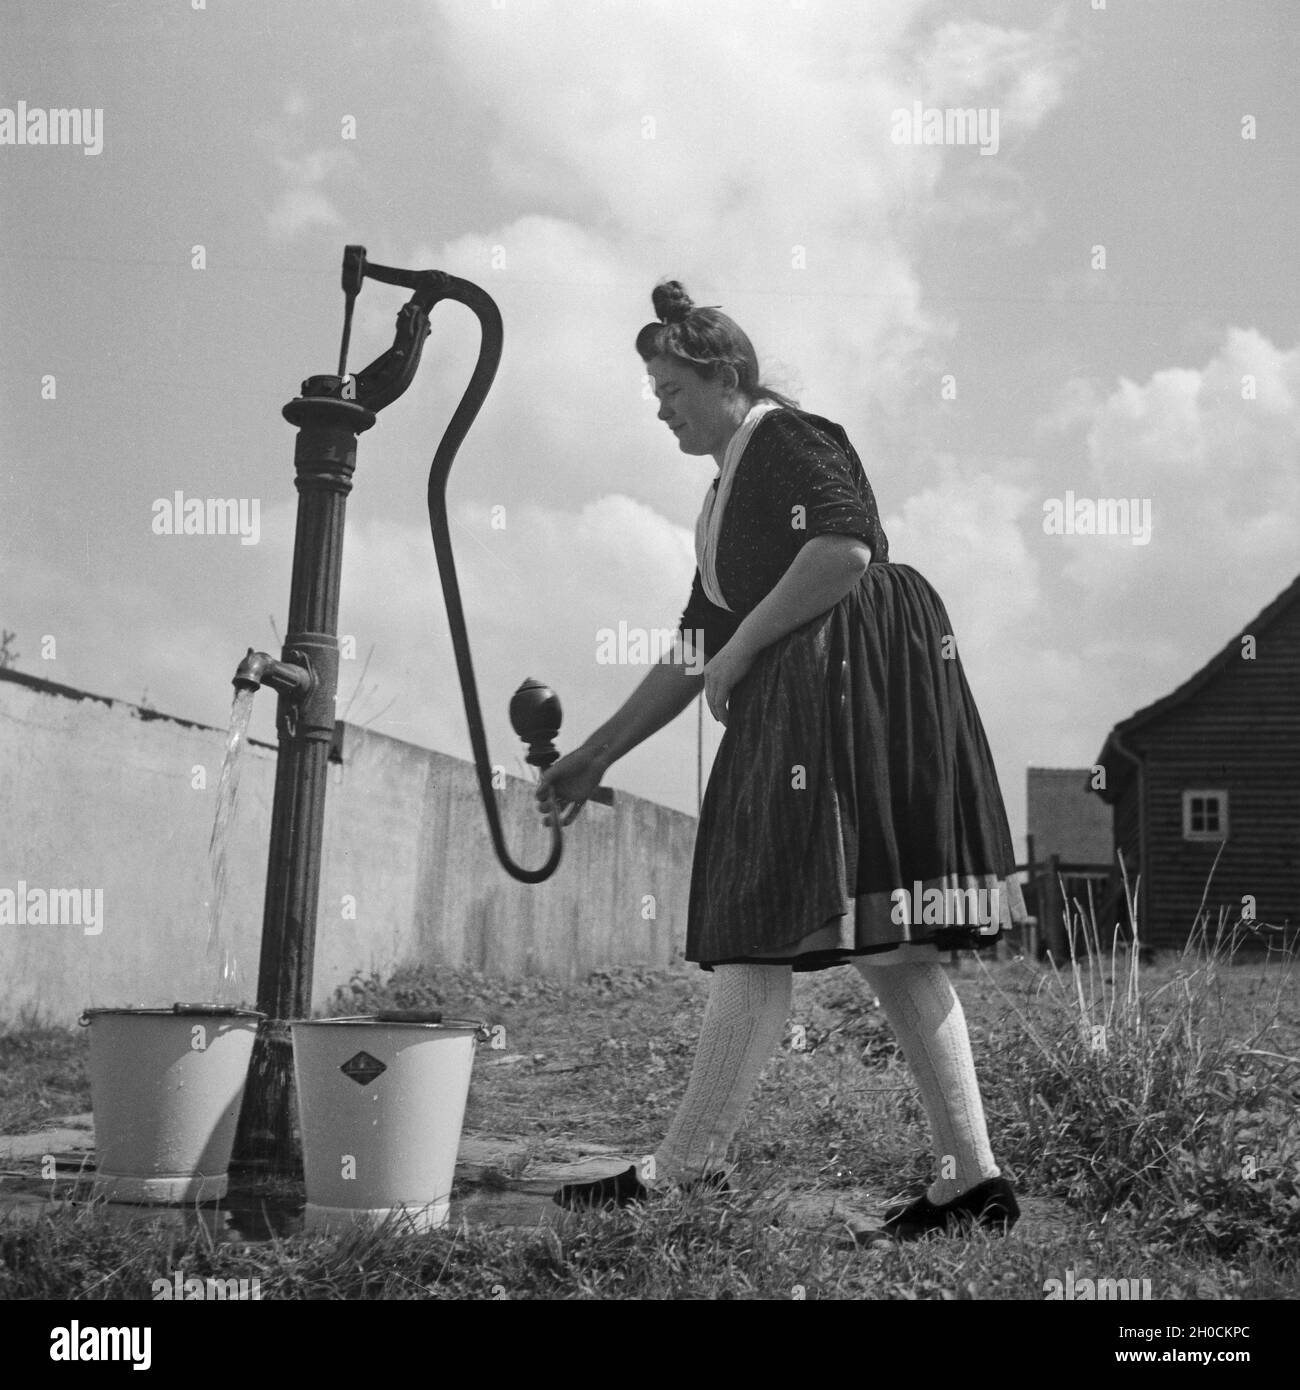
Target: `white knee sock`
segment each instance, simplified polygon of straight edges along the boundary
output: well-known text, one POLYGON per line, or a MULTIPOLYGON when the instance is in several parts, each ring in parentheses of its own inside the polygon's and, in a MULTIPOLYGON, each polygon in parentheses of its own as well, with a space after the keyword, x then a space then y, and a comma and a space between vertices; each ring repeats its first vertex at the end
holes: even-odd
POLYGON ((931 1128, 939 1175, 926 1194, 935 1204, 947 1203, 984 1180, 1000 1175, 988 1141, 985 1118, 962 1006, 939 961, 873 966, 869 957, 856 957, 853 963, 878 997, 918 1085, 931 1128))
POLYGON ((656 1151, 654 1180, 680 1181, 698 1178, 707 1166, 721 1164, 763 1068, 775 1050, 788 1020, 792 991, 792 970, 788 965, 731 964, 714 967, 700 1038, 686 1092, 662 1145, 656 1151))

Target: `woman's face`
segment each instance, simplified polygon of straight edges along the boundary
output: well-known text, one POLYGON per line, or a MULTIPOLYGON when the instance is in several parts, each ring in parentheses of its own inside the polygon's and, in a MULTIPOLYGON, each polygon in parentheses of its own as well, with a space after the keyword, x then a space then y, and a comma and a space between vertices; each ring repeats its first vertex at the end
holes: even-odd
POLYGON ((706 381, 691 367, 664 356, 656 356, 647 365, 647 371, 653 382, 659 403, 658 418, 666 423, 676 438, 683 453, 694 455, 715 455, 721 453, 737 425, 736 414, 737 393, 729 383, 730 372, 723 370, 713 381, 706 381))

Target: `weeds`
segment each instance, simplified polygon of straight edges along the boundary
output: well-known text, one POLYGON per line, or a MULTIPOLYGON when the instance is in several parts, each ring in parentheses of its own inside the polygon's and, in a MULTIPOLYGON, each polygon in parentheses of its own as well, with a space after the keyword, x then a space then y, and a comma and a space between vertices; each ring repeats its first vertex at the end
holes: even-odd
MULTIPOLYGON (((1295 1298, 1300 1282, 1298 1019, 1292 954, 1244 969, 1234 964, 1246 924, 1202 919, 1180 958, 1147 967, 1139 942, 1104 941, 1092 915, 1073 908, 1068 962, 995 964, 959 978, 995 1153, 1026 1205, 1026 1221, 1014 1236, 857 1249, 845 1230, 803 1218, 810 1197, 843 1212, 877 1209, 932 1177, 928 1129, 917 1091, 879 1010, 854 970, 797 977, 791 1033, 768 1066, 737 1140, 738 1192, 675 1197, 613 1213, 553 1214, 555 1224, 499 1229, 465 1225, 414 1236, 391 1228, 288 1237, 242 1246, 160 1223, 122 1225, 101 1207, 53 1201, 37 1214, 0 1217, 0 1299, 149 1299, 154 1281, 181 1275, 259 1280, 262 1299, 1042 1299, 1046 1281, 1076 1274, 1151 1278, 1154 1298, 1295 1298), (1059 1218, 1030 1220, 1031 1206, 1064 1199, 1059 1218)), ((604 971, 583 982, 502 981, 466 971, 405 970, 388 980, 361 975, 335 994, 330 1013, 435 1007, 505 1025, 512 1064, 476 1067, 466 1126, 525 1141, 525 1154, 487 1164, 465 1186, 495 1192, 526 1178, 529 1159, 571 1158, 577 1146, 601 1143, 638 1156, 654 1149, 686 1084, 708 983, 703 972, 604 971)), ((84 1033, 34 1029, 0 1039, 7 1113, 36 1118, 87 1108, 84 1033)))
MULTIPOLYGON (((1300 1125, 1295 1114, 1295 1058, 1259 1045, 1294 1025, 1282 1023, 1282 991, 1295 983, 1293 949, 1276 962, 1273 999, 1261 1013, 1258 998, 1247 1016, 1225 988, 1225 975, 1250 925, 1219 920, 1213 931, 1203 913, 1170 978, 1149 985, 1143 977, 1140 942, 1121 944, 1118 928, 1107 952, 1093 916, 1074 904, 1068 918, 1071 955, 1067 970, 1053 963, 1035 994, 1032 1016, 999 988, 1013 1021, 996 1033, 996 1059, 981 1069, 991 1126, 1010 1167, 1035 1174, 1042 1187, 1101 1220, 1126 1212, 1147 1237, 1230 1256, 1257 1242, 1295 1240, 1300 1234, 1300 1125)), ((1134 894, 1130 920, 1138 921, 1134 894)))

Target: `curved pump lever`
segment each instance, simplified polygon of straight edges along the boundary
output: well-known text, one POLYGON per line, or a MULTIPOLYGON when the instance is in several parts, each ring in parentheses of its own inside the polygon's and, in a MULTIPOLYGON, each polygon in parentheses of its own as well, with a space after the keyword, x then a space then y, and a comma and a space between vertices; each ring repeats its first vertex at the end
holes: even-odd
MULTIPOLYGON (((462 303, 476 315, 482 332, 479 353, 471 379, 439 443, 430 467, 427 495, 430 524, 462 690, 477 778, 495 853, 508 874, 524 883, 538 883, 550 877, 560 862, 564 841, 554 793, 550 797, 552 847, 546 862, 536 870, 517 865, 507 850, 491 779, 490 765, 451 543, 445 493, 451 465, 492 384, 501 355, 503 329, 499 310, 489 295, 478 286, 442 271, 410 271, 368 262, 364 246, 345 247, 342 281, 346 301, 338 380, 344 381, 354 301, 366 277, 415 291, 398 316, 398 336, 392 348, 355 377, 355 400, 376 412, 404 392, 414 378, 433 305, 446 298, 462 303)), ((552 692, 539 703, 535 687, 525 695, 523 686, 510 710, 518 733, 534 740, 527 760, 544 768, 558 756, 549 740, 559 728, 559 705, 552 692)))
POLYGON ((553 791, 550 798, 552 847, 548 858, 540 868, 531 870, 514 863, 506 846, 491 780, 490 765, 451 543, 446 506, 446 488, 452 463, 490 388, 500 360, 504 329, 496 303, 477 284, 443 273, 435 297, 452 299, 467 306, 479 320, 481 339, 479 353, 471 378, 434 454, 428 478, 427 497, 430 523, 462 690, 478 782, 496 855, 509 875, 524 883, 539 883, 550 877, 561 862, 563 836, 553 791))

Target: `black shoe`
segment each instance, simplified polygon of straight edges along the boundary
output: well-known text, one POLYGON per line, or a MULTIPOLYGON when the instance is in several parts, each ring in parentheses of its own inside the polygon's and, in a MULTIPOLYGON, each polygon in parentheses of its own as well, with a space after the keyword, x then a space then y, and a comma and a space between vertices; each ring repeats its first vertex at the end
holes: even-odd
MULTIPOLYGON (((936 1207, 928 1201, 928 1197, 924 1195, 908 1203, 901 1203, 886 1209, 883 1215, 883 1222, 887 1225, 896 1221, 914 1208, 935 1211, 948 1209, 945 1207, 936 1207)), ((963 1200, 967 1195, 972 1195, 997 1179, 988 1179, 977 1188, 969 1190, 968 1194, 962 1194, 963 1200)))
MULTIPOLYGON (((570 1209, 583 1209, 625 1206, 646 1201, 649 1191, 637 1175, 637 1169, 635 1164, 617 1175, 589 1182, 563 1185, 551 1198, 555 1204, 570 1209)), ((682 1190, 688 1192, 701 1188, 709 1188, 723 1194, 731 1190, 724 1172, 715 1171, 704 1175, 699 1179, 681 1184, 682 1190)))
POLYGON ((907 1205, 890 1208, 886 1213, 881 1231, 899 1241, 915 1239, 932 1232, 960 1233, 978 1225, 1000 1234, 1008 1234, 1021 1213, 1012 1188, 1006 1179, 1000 1176, 988 1179, 949 1202, 939 1205, 934 1204, 924 1195, 907 1205))
POLYGON ((581 1209, 626 1206, 635 1202, 644 1202, 649 1190, 639 1181, 635 1164, 617 1175, 589 1182, 563 1185, 553 1196, 553 1203, 569 1209, 581 1209))

